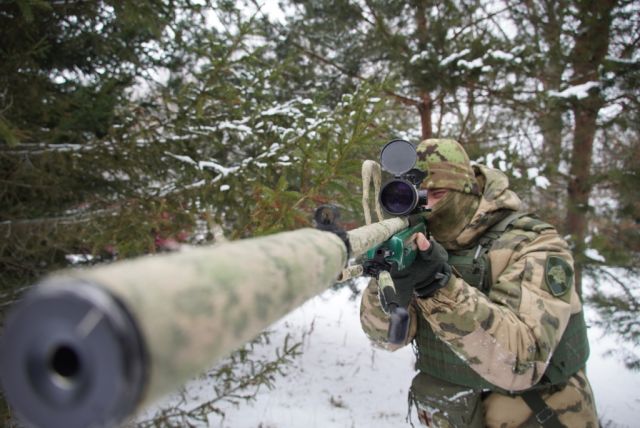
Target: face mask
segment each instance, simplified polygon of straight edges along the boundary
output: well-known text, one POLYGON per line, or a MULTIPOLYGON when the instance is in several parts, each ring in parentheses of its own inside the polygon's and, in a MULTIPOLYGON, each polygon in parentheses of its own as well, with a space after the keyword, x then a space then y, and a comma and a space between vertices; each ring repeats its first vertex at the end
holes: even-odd
POLYGON ((471 220, 479 204, 479 197, 474 195, 463 193, 456 191, 450 190, 446 196, 436 204, 431 212, 426 213, 429 230, 434 238, 440 242, 449 242, 455 240, 460 234, 465 227, 471 220))

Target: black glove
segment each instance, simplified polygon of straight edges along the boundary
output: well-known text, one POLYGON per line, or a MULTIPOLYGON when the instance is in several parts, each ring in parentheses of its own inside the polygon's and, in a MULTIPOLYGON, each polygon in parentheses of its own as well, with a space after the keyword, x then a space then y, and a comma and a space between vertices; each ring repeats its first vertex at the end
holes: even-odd
POLYGON ((418 250, 418 254, 412 265, 402 271, 398 271, 394 268, 390 273, 401 302, 408 304, 412 293, 421 298, 430 297, 438 290, 447 284, 452 272, 450 265, 448 263, 448 253, 440 244, 431 239, 429 250, 423 251, 418 250))

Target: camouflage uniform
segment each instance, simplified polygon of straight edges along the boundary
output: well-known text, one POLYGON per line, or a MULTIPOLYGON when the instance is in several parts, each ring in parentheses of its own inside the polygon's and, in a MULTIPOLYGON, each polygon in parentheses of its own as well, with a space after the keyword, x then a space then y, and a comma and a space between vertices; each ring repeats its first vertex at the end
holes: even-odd
MULTIPOLYGON (((408 337, 404 345, 391 345, 386 340, 388 317, 381 308, 376 281, 372 280, 364 293, 361 305, 361 321, 363 329, 374 344, 389 350, 394 350, 413 341, 418 360, 416 366, 420 371, 414 379, 411 389, 421 422, 427 425, 442 427, 527 427, 540 426, 530 408, 521 397, 521 392, 543 385, 545 372, 572 315, 582 313, 582 304, 574 288, 572 272, 573 260, 567 244, 550 225, 522 216, 496 239, 487 254, 491 268, 491 285, 487 293, 466 283, 455 271, 446 285, 429 298, 410 297, 409 311, 411 320, 408 337), (442 380, 437 370, 429 370, 428 351, 420 339, 424 329, 429 330, 487 385, 462 385, 442 380)), ((499 171, 478 165, 471 168, 466 154, 460 145, 452 140, 426 140, 418 146, 418 167, 430 173, 422 185, 427 188, 448 188, 457 202, 467 205, 457 207, 464 224, 456 224, 456 220, 446 215, 441 222, 452 222, 438 232, 448 240, 440 243, 451 253, 456 250, 473 247, 483 235, 506 216, 521 209, 521 201, 508 187, 508 178, 499 171), (455 236, 447 235, 447 229, 456 229, 455 236), (460 199, 459 195, 467 195, 468 199, 460 199)), ((540 395, 548 407, 555 410, 560 422, 569 427, 598 427, 598 422, 592 392, 583 370, 578 370, 563 383, 540 389, 540 395)))

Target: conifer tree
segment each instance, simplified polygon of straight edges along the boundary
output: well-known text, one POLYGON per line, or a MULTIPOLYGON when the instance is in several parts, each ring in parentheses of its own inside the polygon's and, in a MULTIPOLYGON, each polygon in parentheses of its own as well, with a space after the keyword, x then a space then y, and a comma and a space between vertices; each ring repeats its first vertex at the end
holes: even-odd
POLYGON ((497 11, 490 11, 477 1, 435 2, 420 0, 410 2, 392 1, 336 2, 310 1, 294 1, 290 4, 296 14, 291 18, 287 40, 307 55, 342 84, 377 80, 383 77, 396 84, 387 86, 386 94, 408 108, 405 114, 420 131, 415 137, 448 136, 460 139, 474 155, 478 155, 477 144, 481 141, 498 140, 487 125, 490 111, 495 107, 492 103, 490 83, 500 79, 509 72, 514 55, 508 41, 495 36, 495 24, 492 20, 497 11))
MULTIPOLYGON (((205 11, 182 2, 170 15, 160 33, 138 42, 126 38, 128 31, 145 30, 143 25, 113 36, 114 53, 103 46, 101 52, 114 56, 99 67, 82 72, 70 63, 59 88, 57 71, 35 62, 30 68, 45 84, 33 86, 32 100, 46 100, 37 105, 48 107, 52 99, 69 106, 60 117, 74 121, 77 127, 67 127, 62 120, 47 124, 24 103, 19 109, 8 102, 2 116, 7 130, 0 143, 1 182, 0 225, 0 258, 2 310, 15 299, 17 292, 53 269, 80 262, 85 264, 174 249, 180 243, 210 243, 223 232, 230 239, 310 225, 312 210, 322 202, 337 201, 353 213, 359 202, 355 192, 362 154, 380 142, 371 135, 387 135, 379 113, 385 101, 372 96, 373 91, 364 87, 340 95, 314 78, 313 67, 299 67, 300 57, 277 51, 277 46, 255 16, 231 2, 222 1, 205 11), (125 47, 134 48, 136 63, 128 64, 115 54, 125 47), (106 113, 88 122, 81 117, 106 113), (116 88, 108 83, 113 81, 123 85, 116 88)), ((87 39, 102 41, 107 24, 120 28, 122 17, 114 11, 129 7, 151 10, 145 2, 113 5, 104 1, 82 15, 79 10, 63 9, 76 18, 87 39), (93 24, 98 16, 107 22, 101 25, 93 24)), ((32 8, 38 7, 65 23, 72 18, 37 3, 23 3, 32 8)), ((68 57, 84 59, 81 45, 64 45, 68 57)), ((18 68, 7 71, 6 81, 23 78, 18 68)), ((6 33, 20 31, 7 23, 6 33)), ((61 113, 57 106, 46 114, 61 113)), ((33 17, 40 24, 44 18, 33 17)))
MULTIPOLYGON (((118 101, 109 107, 110 120, 96 120, 104 129, 100 132, 69 130, 69 139, 57 140, 59 126, 23 141, 2 143, 2 232, 5 237, 0 248, 0 262, 3 268, 2 289, 8 291, 30 283, 49 270, 68 264, 70 253, 88 255, 91 262, 152 252, 175 246, 176 241, 205 242, 221 227, 232 239, 309 224, 313 208, 323 201, 340 200, 347 208, 357 205, 349 184, 355 184, 361 153, 380 141, 369 136, 379 132, 380 114, 374 113, 383 103, 364 88, 344 97, 319 84, 308 86, 313 69, 296 66, 300 57, 286 52, 274 55, 277 47, 255 17, 231 3, 222 2, 203 16, 198 9, 182 9, 157 40, 158 48, 153 52, 140 52, 139 65, 130 69, 117 60, 105 65, 104 75, 114 79, 126 71, 130 84, 134 77, 160 73, 169 77, 155 82, 149 78, 124 92, 106 91, 118 101)), ((69 84, 79 86, 60 96, 75 97, 87 89, 69 76, 69 84)), ((81 104, 73 111, 78 114, 94 114, 92 106, 81 104)), ((86 37, 101 39, 100 26, 93 26, 94 34, 86 37)), ((48 68, 36 71, 54 80, 48 68)), ((88 99, 101 107, 100 98, 91 95, 88 99)), ((36 95, 46 98, 49 92, 41 91, 36 95)), ((105 83, 96 79, 96 88, 105 83)), ((146 10, 139 1, 136 7, 146 10)))
MULTIPOLYGON (((1 291, 9 296, 16 285, 28 284, 48 269, 68 263, 65 258, 69 253, 96 251, 100 246, 92 236, 125 235, 133 239, 142 229, 128 226, 126 230, 106 230, 106 223, 95 227, 94 218, 110 219, 108 223, 117 223, 112 214, 136 207, 133 189, 140 189, 140 173, 133 161, 119 149, 133 141, 120 138, 129 133, 136 110, 129 111, 128 97, 137 80, 152 68, 167 65, 160 48, 176 21, 176 12, 190 6, 189 1, 144 2, 134 1, 61 2, 19 0, 0 3, 0 185, 0 228, 3 238, 0 248, 1 291)), ((188 10, 197 16, 198 8, 188 10)), ((108 253, 114 250, 101 246, 108 253)))
POLYGON ((628 243, 622 250, 619 245, 626 240, 617 231, 620 224, 629 224, 625 214, 612 216, 604 207, 592 206, 592 197, 617 198, 624 187, 624 183, 634 179, 628 164, 620 161, 623 151, 632 158, 638 136, 630 120, 638 90, 628 83, 637 78, 637 41, 638 20, 633 17, 638 8, 631 2, 607 2, 533 2, 512 4, 505 18, 511 19, 520 30, 515 40, 527 47, 527 58, 521 71, 521 82, 517 90, 520 94, 516 100, 508 94, 499 94, 502 102, 509 103, 523 122, 532 124, 532 129, 540 134, 540 143, 533 144, 533 157, 551 183, 544 192, 538 193, 537 204, 553 215, 550 220, 559 226, 562 232, 571 236, 577 267, 577 280, 580 285, 582 269, 593 263, 585 253, 589 242, 608 254, 608 259, 613 263, 631 267, 629 261, 637 257, 637 248, 628 243), (614 237, 619 251, 614 251, 611 239, 593 232, 605 227, 610 233, 605 236, 614 237), (624 263, 620 254, 626 254, 624 263))

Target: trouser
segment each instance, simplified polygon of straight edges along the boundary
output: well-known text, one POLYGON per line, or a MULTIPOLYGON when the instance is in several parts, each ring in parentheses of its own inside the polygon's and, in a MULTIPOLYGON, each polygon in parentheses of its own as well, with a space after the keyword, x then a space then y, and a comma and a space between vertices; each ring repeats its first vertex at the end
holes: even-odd
MULTIPOLYGON (((533 412, 520 396, 503 394, 458 386, 435 378, 424 373, 419 373, 413 380, 410 393, 411 399, 417 409, 418 417, 422 425, 441 428, 483 428, 504 427, 525 428, 542 427, 533 412)), ((595 428, 599 426, 591 387, 583 371, 579 371, 562 386, 556 386, 540 391, 541 397, 549 407, 555 411, 561 424, 571 428, 578 427, 595 428)))

